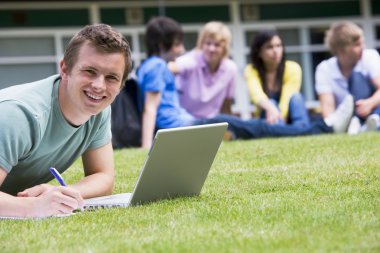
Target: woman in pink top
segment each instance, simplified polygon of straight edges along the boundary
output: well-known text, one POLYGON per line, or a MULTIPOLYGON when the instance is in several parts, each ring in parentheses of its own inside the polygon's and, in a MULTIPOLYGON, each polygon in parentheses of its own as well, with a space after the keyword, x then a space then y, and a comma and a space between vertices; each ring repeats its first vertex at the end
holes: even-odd
POLYGON ((229 58, 229 50, 231 39, 231 33, 228 27, 222 23, 213 21, 206 24, 199 34, 196 48, 184 55, 180 57, 174 62, 169 63, 169 68, 176 76, 176 85, 180 98, 181 105, 190 113, 197 118, 211 118, 221 113, 231 114, 231 106, 233 102, 238 70, 236 64, 229 58))

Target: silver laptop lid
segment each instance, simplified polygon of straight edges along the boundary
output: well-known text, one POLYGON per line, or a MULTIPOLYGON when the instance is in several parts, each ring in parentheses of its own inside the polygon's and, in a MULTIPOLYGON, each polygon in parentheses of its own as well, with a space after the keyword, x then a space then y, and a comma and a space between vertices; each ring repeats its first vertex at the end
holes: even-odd
POLYGON ((212 124, 159 130, 156 134, 154 142, 148 155, 133 192, 130 205, 134 205, 157 200, 182 196, 191 196, 199 194, 213 162, 222 140, 228 125, 227 123, 212 124))

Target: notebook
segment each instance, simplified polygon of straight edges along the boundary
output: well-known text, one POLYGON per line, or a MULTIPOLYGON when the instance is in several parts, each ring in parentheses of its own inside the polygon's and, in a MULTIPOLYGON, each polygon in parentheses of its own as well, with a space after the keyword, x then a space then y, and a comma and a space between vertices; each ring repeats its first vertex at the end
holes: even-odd
POLYGON ((177 128, 158 130, 155 136, 153 144, 149 152, 136 184, 132 193, 128 193, 116 194, 108 196, 86 199, 84 209, 89 209, 119 207, 125 207, 143 204, 159 200, 187 196, 199 195, 218 150, 228 125, 226 122, 219 123, 177 128))

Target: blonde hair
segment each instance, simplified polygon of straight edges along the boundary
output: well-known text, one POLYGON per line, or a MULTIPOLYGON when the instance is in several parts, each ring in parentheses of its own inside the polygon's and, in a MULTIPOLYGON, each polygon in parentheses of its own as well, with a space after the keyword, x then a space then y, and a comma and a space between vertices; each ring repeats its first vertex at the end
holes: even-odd
POLYGON ((331 27, 326 32, 325 38, 324 42, 326 47, 330 50, 333 55, 337 55, 336 54, 339 48, 343 48, 352 44, 356 42, 363 37, 363 30, 359 26, 352 22, 348 21, 343 21, 332 24, 331 27))
POLYGON ((216 21, 212 21, 207 23, 206 23, 200 32, 198 37, 197 44, 197 49, 201 49, 203 44, 204 43, 206 39, 210 38, 222 42, 224 48, 224 52, 223 56, 228 57, 229 55, 231 39, 231 33, 229 29, 226 25, 221 22, 216 21))

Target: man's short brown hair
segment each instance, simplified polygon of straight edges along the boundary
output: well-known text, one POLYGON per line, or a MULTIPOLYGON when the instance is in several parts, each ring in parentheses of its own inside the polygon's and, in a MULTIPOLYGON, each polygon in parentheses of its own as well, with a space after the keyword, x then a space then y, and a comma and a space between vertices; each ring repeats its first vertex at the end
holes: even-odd
POLYGON ((131 54, 130 47, 128 42, 123 35, 110 26, 105 24, 96 24, 92 25, 87 25, 72 37, 65 51, 64 56, 64 61, 69 71, 71 71, 77 60, 80 48, 86 43, 84 42, 89 42, 93 46, 100 52, 109 53, 123 53, 125 60, 125 68, 123 76, 123 80, 122 84, 124 85, 132 66, 131 54))

